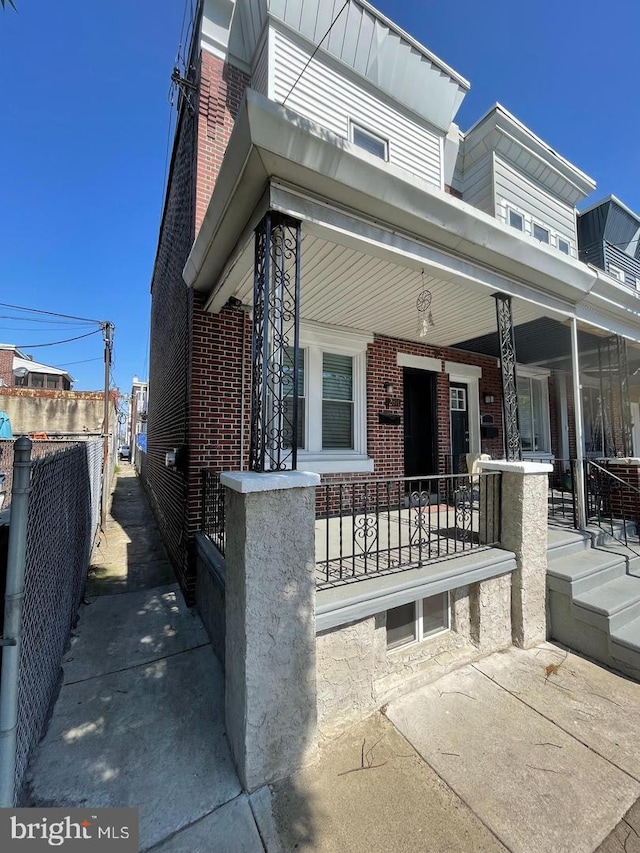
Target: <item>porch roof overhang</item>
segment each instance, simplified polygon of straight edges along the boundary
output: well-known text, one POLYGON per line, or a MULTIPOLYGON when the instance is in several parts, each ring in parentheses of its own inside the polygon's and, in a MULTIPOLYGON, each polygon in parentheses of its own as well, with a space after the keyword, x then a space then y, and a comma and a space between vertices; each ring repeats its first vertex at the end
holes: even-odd
MULTIPOLYGON (((519 297, 537 310, 522 315, 521 322, 546 314, 564 317, 575 315, 576 307, 582 304, 585 322, 595 307, 586 301, 598 277, 593 269, 505 226, 497 220, 389 163, 383 163, 314 123, 248 89, 230 141, 210 204, 182 274, 188 285, 207 295, 206 308, 215 313, 240 289, 244 289, 253 264, 251 241, 254 227, 268 209, 280 210, 304 221, 303 233, 331 245, 355 248, 365 257, 382 259, 405 270, 425 271, 430 281, 447 283, 452 298, 460 298, 461 288, 476 287, 486 296, 497 290, 519 297)), ((458 335, 431 342, 443 344, 462 337, 458 335)), ((413 302, 418 291, 419 279, 413 278, 413 302)))

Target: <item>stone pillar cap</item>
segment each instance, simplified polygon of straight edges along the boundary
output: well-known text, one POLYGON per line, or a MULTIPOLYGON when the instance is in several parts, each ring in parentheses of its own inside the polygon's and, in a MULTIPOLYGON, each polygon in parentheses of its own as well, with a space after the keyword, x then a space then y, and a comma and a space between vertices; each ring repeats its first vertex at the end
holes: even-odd
POLYGON ((316 486, 320 485, 320 476, 316 473, 289 470, 273 472, 254 472, 250 471, 236 472, 231 471, 220 473, 220 483, 237 492, 245 494, 249 493, 284 490, 289 489, 316 486))
POLYGON ((476 463, 480 469, 488 471, 497 471, 526 474, 547 474, 553 472, 553 464, 531 461, 484 460, 480 460, 476 463))

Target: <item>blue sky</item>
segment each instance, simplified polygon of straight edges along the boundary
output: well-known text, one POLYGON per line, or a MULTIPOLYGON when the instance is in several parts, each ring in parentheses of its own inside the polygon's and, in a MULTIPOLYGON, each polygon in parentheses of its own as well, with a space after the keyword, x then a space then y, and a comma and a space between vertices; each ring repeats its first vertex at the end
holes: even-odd
MULTIPOLYGON (((83 0, 15 0, 19 10, 0 12, 0 50, 4 71, 3 109, 0 120, 0 272, 2 302, 115 322, 114 382, 124 392, 130 390, 133 373, 146 379, 150 280, 160 219, 169 117, 168 90, 185 11, 193 0, 115 0, 100 4, 83 0)), ((592 200, 613 192, 632 208, 640 212, 640 113, 637 94, 640 5, 636 0, 561 0, 557 3, 514 3, 506 0, 392 1, 376 5, 473 84, 457 117, 463 131, 498 100, 554 148, 599 183, 592 200)), ((32 344, 61 340, 91 331, 92 326, 31 322, 0 306, 0 341, 21 345, 38 360, 68 368, 79 390, 102 387, 102 346, 100 334, 61 346, 30 348, 32 344)))

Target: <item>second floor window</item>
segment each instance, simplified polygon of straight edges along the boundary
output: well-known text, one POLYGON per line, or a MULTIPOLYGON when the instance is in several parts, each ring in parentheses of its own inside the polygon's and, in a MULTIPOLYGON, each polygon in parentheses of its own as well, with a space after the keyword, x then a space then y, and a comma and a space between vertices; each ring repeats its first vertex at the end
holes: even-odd
POLYGON ((540 241, 549 244, 549 231, 535 222, 533 225, 533 234, 534 238, 540 241))
POLYGON ((351 123, 351 140, 355 145, 373 155, 383 160, 388 160, 388 140, 378 136, 356 124, 351 123))

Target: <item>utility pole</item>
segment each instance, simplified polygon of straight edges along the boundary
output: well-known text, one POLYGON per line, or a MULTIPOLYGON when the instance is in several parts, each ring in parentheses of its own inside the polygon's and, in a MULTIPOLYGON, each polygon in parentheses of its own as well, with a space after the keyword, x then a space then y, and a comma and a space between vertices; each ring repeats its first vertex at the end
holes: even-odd
POLYGON ((105 365, 104 380, 104 407, 103 430, 103 470, 102 485, 101 508, 101 527, 104 527, 106 520, 106 512, 109 482, 107 467, 109 458, 109 398, 110 374, 112 355, 114 325, 108 321, 104 321, 102 324, 104 347, 104 361, 105 365))

